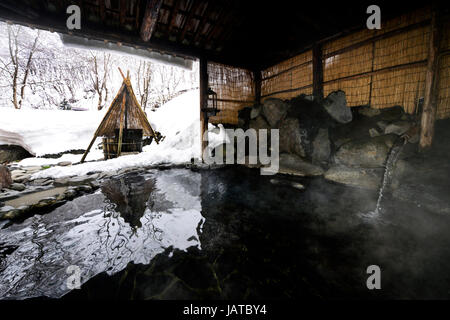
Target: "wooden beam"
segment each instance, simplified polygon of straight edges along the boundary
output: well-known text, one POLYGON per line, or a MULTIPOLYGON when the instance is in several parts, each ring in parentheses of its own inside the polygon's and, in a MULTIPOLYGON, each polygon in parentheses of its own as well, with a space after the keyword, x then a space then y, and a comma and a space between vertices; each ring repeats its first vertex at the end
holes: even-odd
POLYGON ((103 24, 104 22, 105 24, 105 9, 106 11, 105 4, 105 0, 96 0, 98 1, 99 11, 100 18, 103 24))
POLYGON ((126 0, 120 0, 120 14, 119 19, 120 17, 120 25, 123 26, 125 21, 126 14, 127 2, 126 0))
POLYGON ((147 42, 150 40, 155 29, 156 23, 157 23, 160 9, 161 8, 162 0, 147 0, 146 8, 141 26, 140 35, 142 40, 147 42))
POLYGON ((208 137, 207 133, 208 127, 208 120, 207 113, 202 110, 207 108, 208 98, 207 94, 208 88, 208 73, 207 66, 208 64, 206 58, 201 58, 200 61, 200 130, 201 146, 201 150, 202 160, 204 160, 203 155, 204 150, 206 150, 208 143, 208 137))
POLYGON ((86 157, 90 150, 97 137, 97 132, 96 132, 88 147, 83 155, 81 160, 80 163, 83 163, 84 162, 86 157))
POLYGON ((176 21, 180 7, 182 1, 175 1, 175 3, 173 8, 171 11, 171 16, 169 20, 168 33, 169 37, 171 33, 174 27, 175 27, 176 21))
POLYGON ((119 136, 118 146, 117 153, 117 157, 119 157, 121 153, 122 141, 123 136, 124 118, 125 109, 126 99, 126 94, 124 91, 123 95, 123 99, 122 103, 120 119, 119 136))
POLYGON ((201 34, 202 36, 202 31, 204 28, 205 24, 208 19, 208 16, 212 13, 214 8, 215 8, 214 3, 215 2, 206 2, 206 6, 207 6, 203 13, 202 17, 198 25, 194 38, 194 44, 199 41, 201 34))
POLYGON ((323 68, 322 51, 322 47, 320 44, 316 44, 313 48, 313 94, 315 98, 319 100, 319 101, 323 99, 323 68))
POLYGON ((421 129, 419 145, 419 149, 422 151, 429 149, 432 145, 434 130, 437 107, 437 98, 438 66, 438 60, 441 32, 440 21, 437 8, 433 5, 430 33, 428 56, 425 83, 425 92, 423 110, 421 118, 421 129))
POLYGON ((233 15, 233 9, 231 5, 231 2, 227 2, 227 4, 222 6, 221 12, 220 12, 216 22, 213 27, 212 29, 207 36, 206 41, 206 43, 210 43, 210 40, 217 35, 218 31, 219 29, 220 31, 220 26, 225 27, 230 21, 233 15), (222 21, 222 24, 219 23, 219 21, 222 21))

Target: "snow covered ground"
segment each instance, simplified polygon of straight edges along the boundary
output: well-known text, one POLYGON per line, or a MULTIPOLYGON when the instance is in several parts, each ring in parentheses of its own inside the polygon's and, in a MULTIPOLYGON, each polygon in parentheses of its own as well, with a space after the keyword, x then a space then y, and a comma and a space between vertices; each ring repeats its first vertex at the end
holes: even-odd
MULTIPOLYGON (((0 108, 0 128, 4 131, 19 134, 31 150, 36 156, 41 156, 47 154, 53 154, 75 149, 86 149, 95 131, 106 111, 75 111, 53 110, 43 110, 25 109, 17 110, 13 108, 0 108)), ((6 139, 6 135, 0 132, 0 144, 8 144, 11 142, 6 139)))
MULTIPOLYGON (((134 166, 144 166, 160 164, 178 164, 190 162, 191 158, 199 159, 201 155, 199 113, 199 90, 191 90, 173 99, 154 112, 148 111, 148 117, 154 129, 160 132, 166 138, 159 144, 153 143, 149 146, 144 147, 144 152, 136 155, 123 156, 118 158, 100 162, 91 162, 65 167, 55 166, 35 174, 32 178, 53 177, 61 177, 83 175, 93 171, 111 171, 134 166)), ((37 155, 56 153, 72 149, 86 149, 105 111, 86 111, 82 112, 49 110, 25 110, 1 109, 0 126, 6 130, 20 134, 26 144, 30 146, 37 155)), ((79 162, 82 155, 66 154, 57 159, 31 158, 22 160, 19 164, 23 166, 50 165, 63 161, 79 162)), ((88 156, 87 161, 103 159, 102 151, 97 148, 102 138, 98 138, 88 156)), ((222 135, 210 132, 210 139, 214 141, 222 135)), ((210 128, 214 130, 214 126, 210 124, 210 128)))
MULTIPOLYGON (((173 99, 154 112, 148 111, 148 118, 155 130, 160 132, 165 138, 159 145, 154 142, 150 145, 144 147, 142 153, 135 155, 129 155, 104 161, 102 150, 98 149, 97 145, 101 142, 101 138, 97 138, 87 158, 85 163, 66 167, 56 166, 41 171, 33 175, 32 179, 48 177, 58 178, 62 177, 82 175, 95 171, 115 171, 122 168, 163 164, 178 164, 189 163, 192 158, 201 159, 199 111, 199 90, 191 90, 173 99), (103 160, 91 162, 91 160, 103 160)), ((73 149, 86 149, 103 116, 106 111, 82 111, 38 110, 27 110, 1 109, 0 114, 0 127, 6 130, 22 136, 23 142, 27 144, 38 157, 24 159, 18 163, 22 166, 35 166, 54 165, 63 161, 80 162, 82 155, 66 154, 57 159, 47 158, 40 158, 39 155, 53 154, 73 149)), ((209 135, 210 146, 215 146, 223 142, 226 138, 222 125, 217 128, 210 123, 209 128, 209 135)), ((6 143, 0 135, 0 144, 6 143)))

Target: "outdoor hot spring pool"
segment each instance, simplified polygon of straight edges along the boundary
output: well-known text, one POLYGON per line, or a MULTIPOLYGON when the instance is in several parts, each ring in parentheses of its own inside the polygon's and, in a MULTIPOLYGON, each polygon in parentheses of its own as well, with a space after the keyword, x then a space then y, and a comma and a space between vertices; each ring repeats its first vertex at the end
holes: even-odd
POLYGON ((235 167, 194 171, 187 169, 150 170, 143 173, 128 173, 106 180, 95 193, 85 195, 68 202, 45 215, 34 215, 23 222, 4 226, 0 231, 0 299, 55 298, 186 299, 278 299, 306 297, 319 298, 450 298, 447 262, 450 258, 450 217, 425 211, 416 205, 385 198, 384 210, 378 214, 371 214, 377 202, 377 193, 330 183, 321 178, 303 179, 288 177, 261 176, 258 170, 235 167), (367 290, 368 265, 379 265, 382 273, 382 290, 367 290), (81 290, 69 289, 70 265, 81 272, 81 290), (303 183, 305 191, 292 186, 303 183))

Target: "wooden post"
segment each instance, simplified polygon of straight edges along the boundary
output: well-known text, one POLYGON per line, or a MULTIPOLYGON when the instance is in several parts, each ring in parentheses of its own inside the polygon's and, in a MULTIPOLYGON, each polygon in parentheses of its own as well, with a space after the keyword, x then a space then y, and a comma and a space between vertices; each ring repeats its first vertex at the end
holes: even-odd
POLYGON ((126 95, 124 92, 123 99, 121 110, 120 120, 119 137, 117 155, 119 157, 121 153, 122 141, 123 132, 124 120, 124 115, 126 100, 126 95))
POLYGON ((200 133, 201 143, 202 161, 203 159, 203 153, 206 148, 208 144, 208 138, 207 134, 208 126, 208 119, 206 111, 204 111, 208 105, 208 93, 207 95, 208 87, 208 78, 207 61, 205 58, 201 58, 200 61, 200 128, 201 132, 200 133))
POLYGON ((257 70, 252 74, 254 74, 255 90, 255 101, 258 106, 261 102, 261 83, 262 85, 261 71, 257 70))
POLYGON ((319 101, 323 99, 323 75, 322 52, 322 48, 321 44, 315 44, 313 47, 313 94, 315 98, 319 100, 319 101))
POLYGON ((97 137, 97 132, 96 132, 88 147, 83 155, 82 159, 81 159, 80 163, 83 163, 84 162, 86 157, 90 150, 97 137))
POLYGON ((160 9, 163 1, 161 0, 147 0, 145 12, 141 26, 140 33, 141 39, 146 42, 150 40, 152 36, 156 26, 160 9))
POLYGON ((437 93, 438 71, 438 60, 440 40, 440 27, 437 7, 433 6, 429 44, 429 48, 425 84, 425 92, 423 110, 421 118, 421 129, 419 146, 420 151, 424 151, 430 147, 431 147, 434 133, 434 127, 436 115, 437 103, 437 93))

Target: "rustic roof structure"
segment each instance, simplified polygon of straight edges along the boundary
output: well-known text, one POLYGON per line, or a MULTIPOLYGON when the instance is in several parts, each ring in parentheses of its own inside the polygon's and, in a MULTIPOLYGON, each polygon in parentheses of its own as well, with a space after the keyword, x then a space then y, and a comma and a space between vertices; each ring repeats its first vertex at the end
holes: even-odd
POLYGON ((143 136, 154 136, 155 134, 152 127, 149 122, 146 115, 137 100, 132 88, 131 82, 129 77, 125 77, 121 87, 111 104, 96 132, 97 136, 114 136, 115 130, 120 127, 121 113, 124 112, 123 119, 124 117, 124 125, 126 129, 143 129, 143 136), (123 105, 124 97, 125 99, 125 105, 123 105))
MULTIPOLYGON (((112 43, 188 58, 205 58, 209 61, 252 70, 261 70, 293 56, 319 40, 366 27, 366 10, 371 1, 346 2, 298 1, 286 0, 270 1, 222 0, 23 0, 1 0, 0 5, 0 19, 54 31, 112 43), (66 26, 67 7, 75 4, 81 8, 81 30, 68 30, 66 26)), ((383 21, 405 11, 414 10, 414 4, 410 2, 377 1, 382 10, 383 21)))
MULTIPOLYGON (((120 129, 120 135, 122 135, 123 130, 132 129, 143 129, 143 136, 150 136, 155 138, 156 143, 159 143, 158 139, 154 131, 136 97, 132 88, 129 72, 126 78, 120 69, 119 70, 123 78, 123 83, 96 131, 92 140, 81 161, 83 162, 96 138, 101 136, 108 137, 116 136, 116 129, 120 129)), ((119 144, 121 144, 121 137, 119 137, 119 144)), ((119 148, 119 155, 120 153, 120 146, 119 148)))

